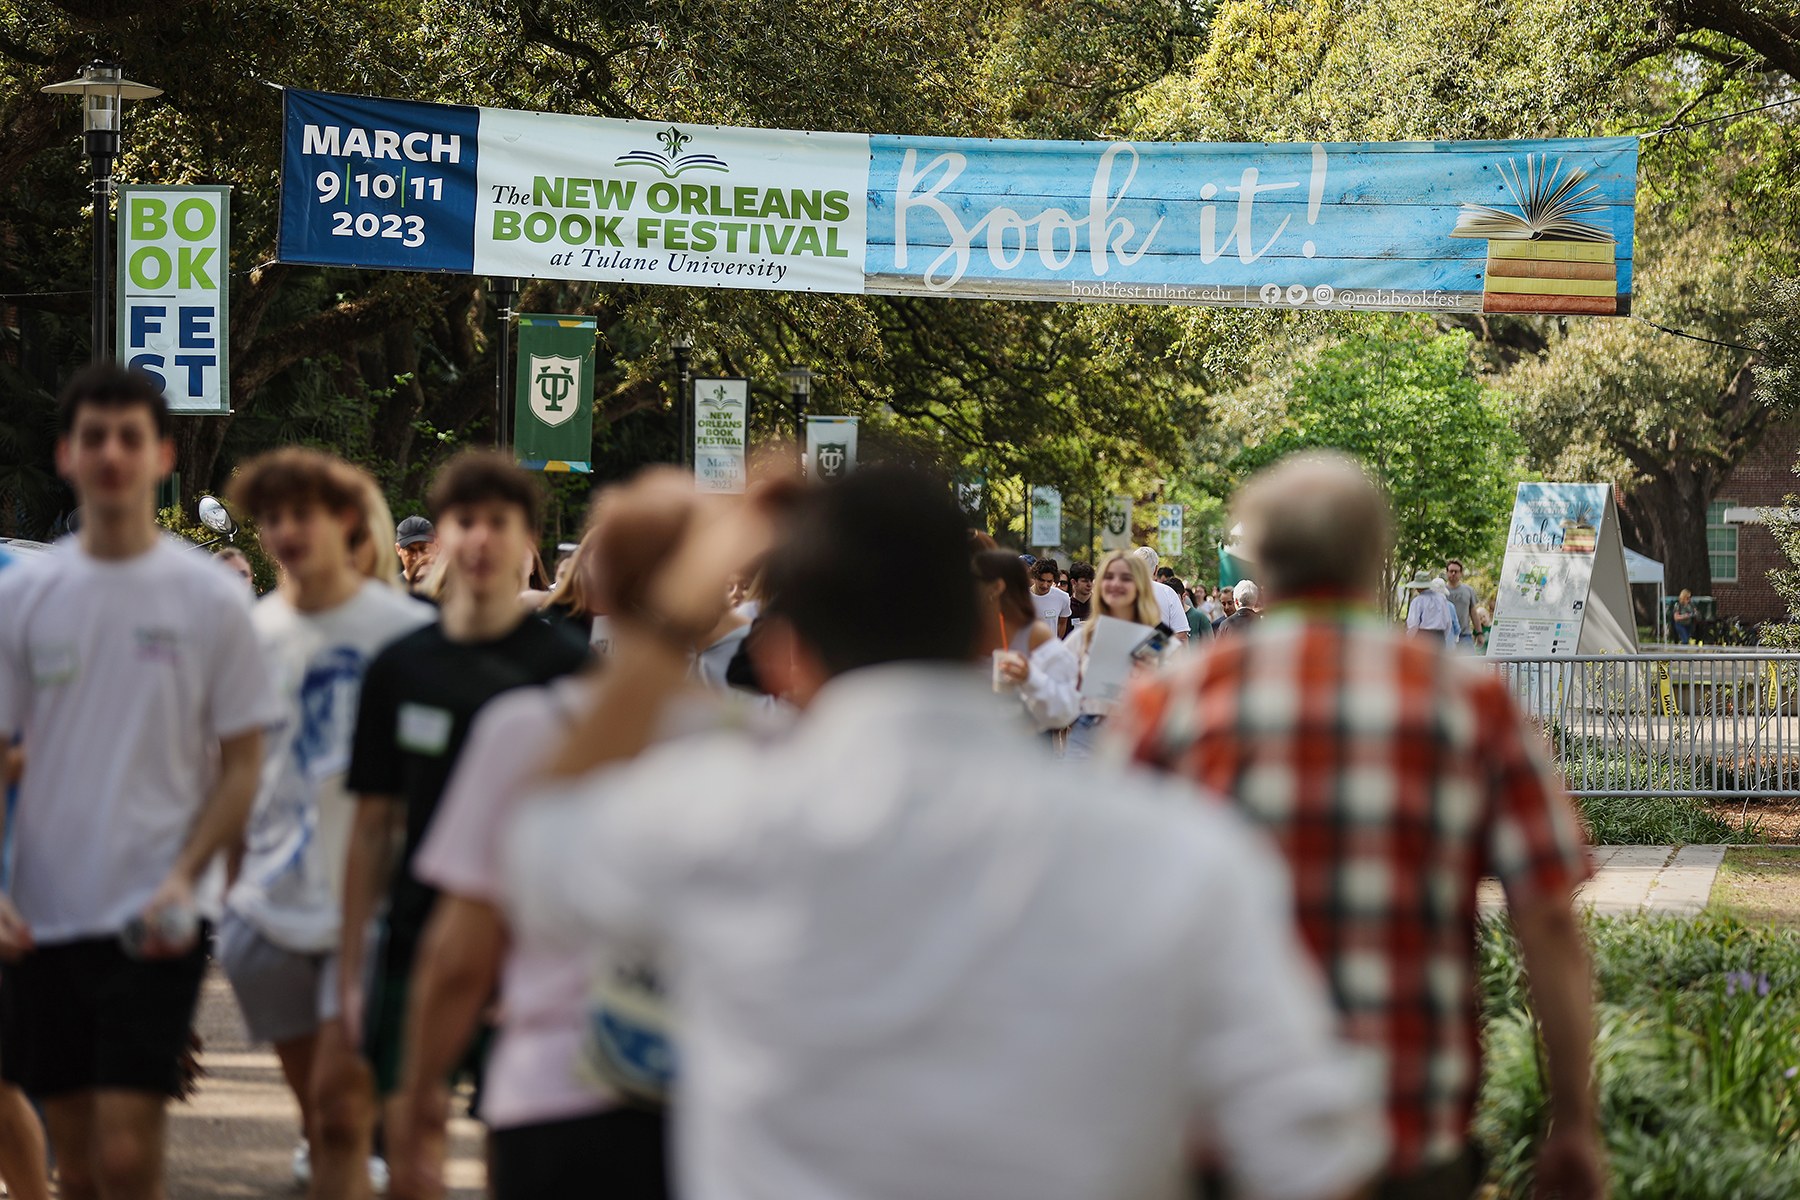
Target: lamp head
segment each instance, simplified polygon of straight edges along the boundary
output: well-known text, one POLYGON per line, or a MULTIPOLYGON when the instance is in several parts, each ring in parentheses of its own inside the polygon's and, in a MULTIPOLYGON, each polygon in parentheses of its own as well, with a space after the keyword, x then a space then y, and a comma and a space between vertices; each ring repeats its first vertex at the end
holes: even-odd
POLYGON ((806 397, 810 395, 813 374, 811 370, 804 366, 792 366, 782 372, 781 377, 788 389, 790 395, 798 397, 806 397))
POLYGON ((83 96, 84 132, 116 135, 120 128, 120 113, 123 101, 152 98, 162 94, 162 89, 125 79, 118 64, 96 60, 82 67, 79 75, 73 79, 45 86, 41 90, 46 93, 83 96))

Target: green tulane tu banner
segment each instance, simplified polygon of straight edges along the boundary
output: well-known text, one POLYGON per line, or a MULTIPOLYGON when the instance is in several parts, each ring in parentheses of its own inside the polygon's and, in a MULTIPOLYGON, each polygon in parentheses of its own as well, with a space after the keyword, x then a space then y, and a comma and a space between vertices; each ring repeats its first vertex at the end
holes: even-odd
POLYGON ((596 326, 595 317, 524 314, 519 318, 517 388, 514 428, 515 451, 521 467, 543 471, 590 473, 591 463, 596 326))
POLYGON ((1259 144, 1069 142, 888 136, 651 123, 285 90, 280 260, 293 263, 700 287, 1257 307, 1623 315, 1630 310, 1637 145, 1635 138, 1471 142, 1259 144))

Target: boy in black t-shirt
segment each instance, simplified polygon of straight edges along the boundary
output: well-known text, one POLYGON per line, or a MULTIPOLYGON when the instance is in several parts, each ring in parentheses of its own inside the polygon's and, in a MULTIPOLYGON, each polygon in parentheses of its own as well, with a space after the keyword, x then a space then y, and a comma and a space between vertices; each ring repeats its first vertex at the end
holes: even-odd
POLYGON ((580 668, 587 651, 528 614, 518 598, 517 567, 538 539, 540 494, 532 479, 499 455, 471 452, 454 459, 440 473, 429 495, 430 509, 448 571, 440 621, 399 639, 376 656, 365 675, 346 787, 358 800, 346 873, 340 988, 349 1044, 343 1048, 337 1103, 321 1103, 313 1195, 359 1199, 369 1194, 365 1163, 375 1116, 374 1097, 393 1093, 403 1045, 406 993, 416 948, 437 893, 414 877, 410 869, 477 711, 491 698, 514 687, 542 684, 580 668), (365 932, 385 891, 388 907, 372 963, 365 964, 365 932), (368 1061, 354 1056, 359 1041, 368 1061))
POLYGON ((1090 564, 1078 562, 1072 564, 1069 570, 1069 583, 1071 616, 1070 629, 1075 628, 1089 619, 1092 603, 1092 595, 1095 583, 1095 568, 1090 564))

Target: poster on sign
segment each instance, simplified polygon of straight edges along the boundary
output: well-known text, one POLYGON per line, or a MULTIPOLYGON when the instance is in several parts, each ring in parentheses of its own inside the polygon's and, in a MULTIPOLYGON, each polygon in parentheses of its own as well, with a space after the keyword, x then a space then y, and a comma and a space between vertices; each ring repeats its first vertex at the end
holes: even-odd
POLYGON ((1133 499, 1127 496, 1112 496, 1102 510, 1100 536, 1102 551, 1127 550, 1132 546, 1133 499))
POLYGON ((1062 499, 1059 489, 1039 486, 1031 489, 1031 515, 1028 545, 1040 547, 1055 547, 1060 545, 1062 540, 1062 499))
POLYGON ((677 286, 1059 301, 1395 311, 1626 315, 1632 298, 1637 141, 1634 137, 1515 141, 1255 144, 981 139, 717 127, 385 100, 291 89, 285 91, 279 260, 306 264, 677 286))
POLYGON ((195 186, 126 186, 118 189, 118 302, 116 344, 120 361, 146 372, 162 384, 171 412, 183 414, 229 414, 228 306, 230 187, 199 184, 195 186))
POLYGON ((828 481, 841 478, 855 470, 857 463, 859 418, 842 416, 809 416, 806 427, 806 467, 808 477, 815 480, 828 481))
POLYGON ((726 494, 744 493, 747 481, 745 453, 749 381, 745 378, 696 378, 693 383, 695 481, 698 491, 726 494))
POLYGON ((1610 486, 1603 484, 1525 483, 1518 485, 1486 654, 1499 658, 1543 658, 1637 651, 1637 645, 1622 543, 1610 486))

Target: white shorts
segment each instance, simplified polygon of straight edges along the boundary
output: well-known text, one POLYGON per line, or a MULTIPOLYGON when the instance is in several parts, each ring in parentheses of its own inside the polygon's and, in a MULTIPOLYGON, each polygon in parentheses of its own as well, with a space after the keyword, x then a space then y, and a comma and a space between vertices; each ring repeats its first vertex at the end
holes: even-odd
POLYGON ((316 1032, 321 1024, 338 1016, 338 954, 334 951, 311 953, 293 951, 269 941, 256 928, 228 909, 220 922, 217 937, 218 959, 232 986, 252 1039, 261 1042, 281 1043, 316 1032))

